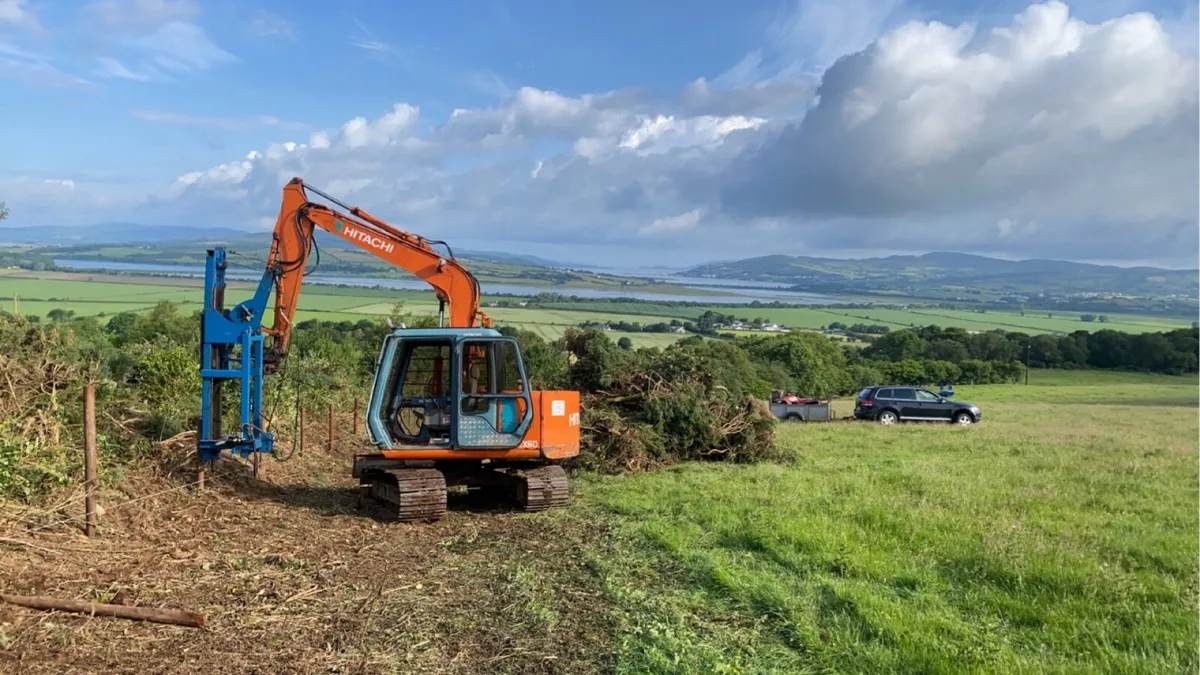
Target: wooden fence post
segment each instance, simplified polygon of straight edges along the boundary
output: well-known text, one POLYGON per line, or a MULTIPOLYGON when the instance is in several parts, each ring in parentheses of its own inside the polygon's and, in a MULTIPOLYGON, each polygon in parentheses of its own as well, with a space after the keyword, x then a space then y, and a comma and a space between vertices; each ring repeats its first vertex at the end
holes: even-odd
POLYGON ((358 431, 358 421, 360 401, 357 396, 355 396, 353 402, 352 433, 357 435, 358 431))
POLYGON ((305 427, 305 410, 302 404, 298 406, 298 419, 299 417, 298 425, 299 427, 297 435, 297 441, 301 453, 304 445, 305 427))
POLYGON ((84 441, 85 459, 85 483, 86 487, 85 506, 86 525, 85 530, 86 536, 91 537, 96 536, 96 515, 95 492, 98 487, 97 466, 97 447, 95 405, 95 385, 90 383, 85 386, 84 395, 84 415, 85 437, 84 441))
POLYGON ((328 450, 331 454, 334 450, 335 444, 335 428, 334 407, 332 403, 328 403, 328 450))

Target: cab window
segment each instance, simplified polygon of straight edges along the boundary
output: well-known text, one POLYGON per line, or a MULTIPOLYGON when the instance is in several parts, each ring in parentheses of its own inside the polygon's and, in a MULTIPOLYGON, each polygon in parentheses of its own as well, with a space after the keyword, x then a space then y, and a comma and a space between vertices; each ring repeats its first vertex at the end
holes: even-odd
POLYGON ((517 344, 509 342, 503 342, 498 344, 500 362, 498 371, 500 378, 500 393, 522 393, 525 388, 521 374, 517 344))

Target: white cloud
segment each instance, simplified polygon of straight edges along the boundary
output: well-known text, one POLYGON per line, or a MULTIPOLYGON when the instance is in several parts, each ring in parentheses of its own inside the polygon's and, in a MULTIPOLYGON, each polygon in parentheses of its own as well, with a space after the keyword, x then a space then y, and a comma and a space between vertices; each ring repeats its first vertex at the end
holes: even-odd
POLYGON ((692 229, 698 224, 706 212, 703 208, 698 208, 679 215, 657 218, 649 225, 639 230, 639 234, 649 236, 672 233, 692 229))
POLYGON ((172 21, 162 25, 150 34, 131 38, 126 41, 126 45, 146 52, 154 64, 166 70, 186 72, 205 69, 214 63, 235 61, 233 56, 213 43, 202 28, 192 23, 172 21))
POLYGON ((204 127, 229 131, 235 131, 258 127, 276 127, 294 129, 305 128, 304 124, 285 120, 269 115, 262 115, 239 117, 224 117, 200 116, 150 109, 137 109, 129 111, 130 116, 143 121, 184 126, 204 127))
POLYGON ((61 209, 63 204, 71 204, 83 209, 100 208, 113 203, 110 199, 98 195, 89 188, 84 188, 70 178, 45 178, 25 175, 11 176, 0 175, 0 201, 4 202, 9 210, 14 225, 22 222, 38 224, 50 224, 54 221, 39 221, 40 215, 50 210, 61 209))
POLYGON ((763 125, 767 120, 742 116, 719 117, 707 115, 686 119, 679 119, 674 116, 659 115, 652 118, 644 118, 640 126, 624 133, 620 141, 620 147, 644 154, 667 151, 673 149, 698 146, 711 147, 722 143, 730 133, 747 129, 754 129, 763 125))
POLYGON ((207 33, 196 21, 200 13, 200 5, 192 0, 96 0, 85 7, 84 12, 92 22, 105 29, 96 36, 105 44, 107 53, 98 58, 97 75, 140 81, 169 81, 172 73, 185 73, 207 69, 215 64, 235 62, 236 58, 211 40, 207 33))
POLYGON ((251 30, 260 37, 275 38, 291 41, 297 40, 298 30, 295 23, 275 14, 260 8, 255 13, 251 23, 251 30))
POLYGON ((715 80, 717 87, 746 85, 758 82, 807 76, 816 78, 838 58, 864 49, 879 35, 889 18, 902 4, 902 0, 791 0, 768 27, 764 46, 748 52, 742 59, 715 80))
POLYGON ((909 226, 877 229, 812 228, 813 241, 840 243, 869 231, 876 245, 921 248, 957 246, 979 249, 997 245, 1019 252, 1104 248, 1115 255, 1134 248, 1140 254, 1167 241, 1195 249, 1197 164, 1197 62, 1172 46, 1161 25, 1148 13, 1135 13, 1093 25, 1071 17, 1066 4, 1053 0, 1027 9, 1009 25, 978 35, 972 27, 910 22, 885 35, 866 50, 833 66, 823 77, 819 104, 800 122, 792 124, 721 173, 709 186, 723 191, 723 210, 740 218, 773 217, 825 222, 837 218, 906 222, 909 226), (1010 227, 1003 243, 994 239, 997 219, 1041 223, 1035 231, 1010 227))
MULTIPOLYGON (((273 216, 285 181, 296 175, 422 234, 458 240, 502 237, 512 247, 523 241, 616 247, 636 253, 651 238, 656 250, 703 249, 709 257, 848 249, 955 250, 1024 255, 1146 259, 1197 250, 1196 193, 1199 182, 1197 58, 1174 44, 1154 16, 1137 13, 1089 23, 1074 18, 1063 4, 1053 1, 1033 6, 995 30, 911 20, 872 40, 882 9, 846 29, 800 38, 812 43, 791 61, 773 46, 746 83, 696 80, 674 95, 627 90, 572 95, 524 86, 493 106, 456 110, 443 120, 426 120, 408 103, 242 154, 241 158, 185 174, 150 197, 131 215, 147 222, 184 222, 199 208, 228 222, 256 223, 273 216), (816 92, 805 75, 784 73, 789 64, 826 61, 840 46, 863 47, 824 70, 816 92)), ((236 121, 156 113, 157 121, 234 128, 236 121)), ((796 35, 804 30, 784 21, 777 35, 796 35)))
POLYGON ((493 148, 506 148, 529 140, 552 139, 571 142, 580 138, 592 136, 611 136, 625 130, 632 119, 634 101, 630 96, 620 93, 593 94, 571 97, 531 87, 522 87, 511 97, 495 106, 479 109, 455 109, 445 124, 436 132, 436 139, 447 143, 480 144, 493 148))
POLYGON ((150 68, 142 72, 135 72, 113 57, 103 56, 97 59, 96 75, 103 77, 109 77, 139 81, 149 81, 163 76, 155 70, 150 68))
POLYGON ((30 52, 13 45, 0 42, 0 76, 20 80, 31 86, 38 87, 63 87, 89 91, 93 89, 94 84, 85 79, 65 73, 50 61, 47 57, 30 52))
POLYGON ((0 26, 9 25, 20 29, 39 32, 43 30, 40 23, 35 15, 26 5, 25 0, 0 0, 0 26))
POLYGON ((198 17, 200 10, 199 4, 192 0, 95 0, 84 9, 106 29, 125 32, 142 33, 149 33, 169 23, 191 21, 198 17))

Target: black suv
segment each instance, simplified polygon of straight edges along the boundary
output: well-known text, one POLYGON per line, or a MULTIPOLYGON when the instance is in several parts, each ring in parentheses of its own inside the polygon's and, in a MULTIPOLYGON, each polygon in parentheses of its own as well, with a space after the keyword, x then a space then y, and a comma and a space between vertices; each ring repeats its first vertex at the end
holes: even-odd
POLYGON ((966 425, 978 422, 981 417, 981 410, 971 403, 951 400, 922 388, 907 386, 873 386, 863 389, 857 396, 854 416, 859 419, 875 420, 883 424, 912 421, 953 423, 966 425))

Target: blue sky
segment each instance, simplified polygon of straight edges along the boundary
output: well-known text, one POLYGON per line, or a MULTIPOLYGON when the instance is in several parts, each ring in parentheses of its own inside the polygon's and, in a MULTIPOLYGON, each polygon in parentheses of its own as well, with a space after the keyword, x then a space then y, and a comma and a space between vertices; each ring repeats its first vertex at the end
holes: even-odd
POLYGON ((438 3, 191 0, 0 0, 0 197, 13 212, 6 228, 122 221, 172 228, 209 226, 268 229, 282 185, 292 173, 415 231, 473 248, 534 252, 570 260, 677 264, 756 254, 864 255, 949 249, 1016 257, 1043 256, 1192 265, 1196 256, 1196 17, 1195 2, 1112 0, 1061 3, 870 0, 553 2, 549 0, 449 0, 438 3))

